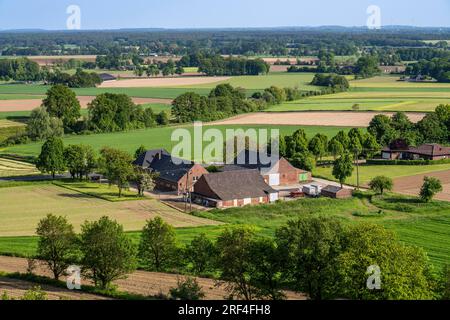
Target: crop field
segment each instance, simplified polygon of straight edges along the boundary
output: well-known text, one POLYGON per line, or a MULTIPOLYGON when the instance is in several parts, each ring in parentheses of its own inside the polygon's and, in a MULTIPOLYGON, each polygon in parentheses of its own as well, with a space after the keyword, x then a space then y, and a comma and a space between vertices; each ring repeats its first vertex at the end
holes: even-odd
POLYGON ((27 163, 8 159, 0 158, 0 177, 4 177, 23 176, 39 174, 39 172, 34 165, 27 163))
MULTIPOLYGON (((360 181, 361 186, 367 186, 371 179, 377 176, 384 175, 393 178, 398 178, 442 171, 446 170, 450 170, 450 164, 438 164, 434 165, 418 166, 410 165, 412 166, 402 165, 391 165, 387 166, 379 165, 367 165, 359 167, 360 181)), ((332 174, 332 167, 318 167, 313 170, 314 176, 320 177, 331 180, 336 181, 332 174)), ((355 168, 352 176, 345 182, 352 185, 357 185, 357 173, 355 168)))
MULTIPOLYGON (((133 154, 138 147, 143 145, 147 148, 165 148, 169 150, 179 142, 172 142, 171 139, 172 132, 179 127, 158 127, 147 129, 137 130, 122 132, 88 135, 68 136, 64 138, 65 145, 74 144, 81 144, 91 145, 94 149, 99 150, 105 146, 113 146, 133 154)), ((227 129, 246 129, 250 128, 259 129, 279 129, 281 134, 291 134, 296 130, 300 128, 304 129, 310 139, 317 133, 322 133, 330 137, 334 136, 341 130, 350 130, 349 127, 298 126, 288 126, 256 125, 251 126, 241 125, 228 125, 226 126, 214 125, 207 128, 217 128, 223 132, 227 129)), ((27 156, 37 156, 40 152, 42 142, 38 142, 21 145, 1 149, 2 152, 27 156)), ((193 130, 192 125, 184 127, 189 130, 192 136, 193 130)), ((205 142, 205 146, 209 143, 205 142)))
MULTIPOLYGON (((76 230, 80 231, 80 225, 87 220, 91 221, 96 220, 106 215, 124 225, 126 231, 141 230, 147 220, 159 216, 175 227, 186 227, 211 225, 218 224, 213 221, 184 214, 163 204, 156 200, 152 199, 129 201, 111 202, 66 188, 51 184, 34 184, 34 185, 0 188, 0 236, 33 236, 38 221, 50 213, 65 216, 74 226, 76 230)), ((112 188, 110 192, 118 192, 112 188)))
MULTIPOLYGON (((268 75, 256 76, 238 76, 232 77, 228 80, 220 82, 223 83, 228 83, 235 87, 240 87, 251 90, 262 90, 271 86, 286 87, 297 87, 302 90, 317 90, 318 86, 312 86, 309 84, 312 80, 314 76, 314 73, 269 73, 268 75)), ((213 84, 208 84, 191 86, 186 86, 186 88, 215 88, 216 83, 213 84)))
MULTIPOLYGON (((265 124, 270 125, 288 125, 325 126, 363 127, 364 128, 368 127, 372 119, 378 114, 385 114, 392 117, 392 113, 360 112, 327 112, 321 111, 319 112, 279 112, 281 113, 270 112, 250 113, 215 122, 215 124, 228 125, 232 124, 247 125, 261 125, 265 124)), ((426 114, 416 113, 411 113, 407 115, 411 121, 415 123, 419 122, 424 116, 426 114)))
POLYGON ((358 105, 359 110, 388 111, 411 111, 426 112, 433 111, 437 105, 450 103, 450 84, 442 83, 418 83, 397 81, 399 77, 387 76, 381 76, 362 80, 355 80, 350 82, 351 89, 347 92, 330 95, 316 96, 292 102, 286 102, 280 105, 273 106, 269 111, 295 111, 318 110, 352 110, 353 105, 358 105))
MULTIPOLYGON (((224 210, 215 210, 208 212, 199 212, 194 215, 199 217, 214 220, 233 225, 249 225, 254 226, 260 235, 273 236, 276 229, 290 221, 306 215, 317 214, 331 215, 336 216, 346 223, 363 222, 379 223, 396 232, 400 240, 410 245, 414 245, 424 248, 435 266, 441 267, 450 261, 450 234, 448 230, 450 223, 450 203, 436 201, 426 204, 412 198, 391 194, 381 198, 377 197, 361 196, 350 199, 340 200, 326 198, 310 199, 304 199, 274 204, 224 210)), ((37 237, 0 237, 0 254, 12 254, 21 256, 34 253, 36 249, 37 237)), ((185 244, 197 234, 204 233, 211 239, 215 239, 226 226, 206 226, 194 228, 177 228, 176 231, 179 244, 185 244)), ((140 232, 132 232, 127 234, 138 244, 140 232)))

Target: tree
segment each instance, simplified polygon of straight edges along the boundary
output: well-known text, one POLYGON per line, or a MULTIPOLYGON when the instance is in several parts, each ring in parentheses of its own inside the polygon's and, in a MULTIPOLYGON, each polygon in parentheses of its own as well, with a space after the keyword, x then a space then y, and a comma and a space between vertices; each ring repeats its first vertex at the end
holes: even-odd
POLYGON ((203 292, 202 288, 198 283, 197 279, 190 277, 188 277, 183 280, 177 279, 177 287, 170 289, 170 294, 172 299, 179 300, 184 300, 193 301, 200 300, 205 297, 205 293, 203 292))
POLYGON ((251 285, 258 289, 258 298, 267 298, 273 300, 280 300, 285 298, 285 296, 280 289, 284 280, 281 272, 283 268, 282 263, 281 251, 276 244, 273 239, 265 238, 259 238, 252 241, 250 245, 249 254, 251 258, 249 272, 250 281, 251 285))
POLYGON ((344 148, 341 142, 335 137, 331 139, 328 145, 328 150, 333 156, 335 160, 336 160, 338 156, 341 156, 344 152, 344 148))
POLYGON ((39 237, 37 249, 37 256, 44 261, 53 274, 55 280, 58 280, 60 276, 64 274, 70 263, 73 258, 76 245, 76 236, 73 229, 73 226, 68 223, 67 219, 63 217, 58 217, 50 214, 39 222, 36 231, 37 236, 39 237))
POLYGON ((434 113, 429 113, 421 120, 415 125, 421 137, 422 142, 427 143, 438 143, 442 142, 444 143, 448 141, 448 135, 447 128, 440 120, 438 116, 434 113))
POLYGON ((351 177, 352 174, 354 169, 353 166, 352 160, 352 156, 349 154, 345 154, 336 160, 333 169, 332 173, 335 178, 339 180, 341 187, 342 188, 347 178, 351 177))
POLYGON ((152 220, 148 220, 142 232, 139 250, 141 259, 148 270, 163 271, 172 265, 174 261, 174 255, 176 251, 176 247, 175 232, 173 227, 163 221, 160 217, 157 217, 152 220))
POLYGON ((337 273, 336 263, 339 256, 342 251, 343 241, 342 237, 343 233, 343 225, 337 218, 324 216, 307 216, 296 221, 289 222, 288 225, 281 228, 276 231, 276 243, 281 250, 283 271, 286 279, 291 280, 292 284, 297 290, 307 293, 311 299, 315 300, 330 299, 335 298, 337 273))
POLYGON ((291 159, 291 163, 296 167, 307 171, 311 171, 315 168, 316 164, 316 161, 314 156, 309 152, 305 152, 301 153, 296 153, 291 159))
POLYGON ((436 282, 432 274, 430 264, 423 250, 416 247, 407 246, 399 242, 394 233, 377 224, 360 223, 351 225, 344 233, 345 243, 345 250, 339 255, 335 268, 338 272, 337 283, 338 292, 336 297, 357 300, 414 300, 433 299, 436 282), (372 273, 368 273, 369 266, 379 267, 380 274, 381 290, 368 290, 367 282, 372 273))
POLYGON ((342 130, 337 133, 337 134, 334 138, 338 141, 340 142, 344 149, 344 151, 349 149, 350 140, 348 134, 344 131, 342 130))
POLYGON ((160 125, 168 125, 169 123, 169 117, 167 113, 168 112, 162 111, 157 115, 156 120, 156 122, 160 125))
POLYGON ((372 159, 376 153, 380 150, 380 146, 377 142, 375 137, 371 134, 370 133, 366 133, 364 137, 363 148, 363 155, 364 155, 366 159, 372 159))
POLYGON ((51 118, 45 108, 40 107, 35 109, 31 112, 30 117, 27 123, 26 131, 28 136, 33 140, 41 140, 46 139, 50 137, 61 137, 64 132, 63 125, 61 120, 57 118, 51 118))
POLYGON ((437 193, 442 192, 443 189, 441 181, 439 179, 432 177, 424 177, 424 182, 421 188, 420 194, 420 198, 425 202, 428 202, 432 200, 437 193))
POLYGON ((122 279, 135 270, 137 265, 136 256, 136 249, 132 242, 124 232, 122 226, 115 221, 110 220, 108 217, 102 217, 99 221, 93 222, 87 222, 82 225, 81 239, 81 243, 80 247, 83 255, 82 259, 83 271, 87 277, 93 281, 95 285, 103 289, 111 289, 111 283, 116 280, 122 279))
POLYGON ((136 184, 138 191, 138 195, 140 196, 144 196, 144 192, 149 191, 153 191, 156 185, 155 180, 157 178, 158 174, 149 172, 149 171, 143 168, 135 166, 134 169, 134 175, 133 179, 136 184))
POLYGON ((316 161, 326 155, 327 147, 327 141, 321 137, 321 134, 317 134, 317 135, 313 137, 310 141, 308 146, 309 150, 315 157, 316 161))
POLYGON ((135 152, 135 156, 136 160, 138 158, 145 153, 146 153, 147 150, 144 145, 141 145, 135 152))
POLYGON ((370 181, 369 186, 372 190, 379 194, 383 195, 385 190, 390 191, 392 191, 393 187, 393 182, 391 178, 384 176, 377 176, 370 181))
POLYGON ((41 149, 41 152, 38 158, 36 165, 39 170, 44 173, 50 173, 54 180, 56 173, 62 173, 66 168, 64 156, 64 149, 63 142, 60 138, 52 137, 46 140, 41 149))
POLYGON ((379 66, 379 62, 377 57, 372 55, 366 55, 368 56, 363 56, 359 58, 356 64, 355 69, 355 73, 360 77, 364 78, 371 77, 379 73, 380 71, 379 66))
POLYGON ((66 162, 67 168, 71 175, 73 179, 78 178, 81 180, 84 176, 88 176, 96 166, 96 158, 94 149, 90 146, 82 145, 70 145, 64 149, 64 157, 66 162))
POLYGON ((230 293, 230 298, 241 298, 245 300, 253 300, 258 298, 258 289, 254 287, 251 283, 249 275, 250 265, 252 258, 250 255, 251 242, 255 235, 253 230, 247 227, 237 227, 233 228, 227 228, 219 237, 217 241, 218 254, 218 258, 217 262, 221 272, 220 278, 225 281, 225 290, 230 293))
POLYGON ((99 162, 99 166, 102 172, 107 178, 111 184, 116 183, 119 189, 119 199, 122 195, 122 190, 128 186, 129 182, 133 177, 134 173, 132 162, 133 160, 131 156, 127 153, 123 151, 106 147, 100 151, 101 156, 99 162))
POLYGON ((192 266, 192 270, 195 274, 200 275, 213 270, 214 260, 217 255, 217 251, 215 246, 213 242, 209 239, 202 233, 194 238, 186 247, 184 251, 185 258, 188 263, 192 266))
POLYGON ((395 131, 391 125, 391 120, 388 116, 384 115, 376 115, 371 121, 368 128, 368 132, 372 134, 376 138, 377 142, 381 144, 388 145, 395 137, 395 131))
POLYGON ((81 115, 80 111, 81 109, 80 104, 74 92, 64 85, 55 85, 48 90, 46 97, 43 101, 42 106, 46 108, 47 111, 51 117, 56 117, 62 120, 63 123, 66 128, 72 128, 80 117, 81 115))

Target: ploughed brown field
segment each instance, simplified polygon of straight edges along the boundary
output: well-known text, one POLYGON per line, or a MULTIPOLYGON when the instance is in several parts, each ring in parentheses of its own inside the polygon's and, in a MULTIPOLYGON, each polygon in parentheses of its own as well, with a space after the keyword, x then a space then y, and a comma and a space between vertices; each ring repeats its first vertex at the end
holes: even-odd
MULTIPOLYGON (((42 104, 42 99, 22 99, 20 100, 0 100, 0 112, 28 111, 30 111, 38 107, 42 104)), ((132 98, 133 102, 137 104, 149 104, 153 103, 162 104, 171 104, 172 100, 170 99, 143 98, 132 98)), ((78 100, 79 100, 82 108, 85 109, 90 102, 96 97, 92 96, 78 96, 78 100)))
MULTIPOLYGON (((115 282, 119 290, 135 294, 146 296, 154 296, 161 293, 168 294, 170 289, 176 287, 178 281, 182 276, 172 274, 158 273, 142 271, 137 271, 129 275, 127 279, 119 280, 115 282)), ((211 279, 201 278, 196 278, 206 295, 205 299, 210 300, 222 300, 227 294, 223 286, 217 286, 215 281, 211 279)), ((27 265, 27 259, 1 256, 0 257, 0 271, 11 273, 17 272, 22 273, 26 273, 27 265)), ((306 296, 302 294, 291 292, 285 292, 289 300, 305 300, 306 296)), ((35 270, 35 274, 51 277, 50 272, 41 265, 35 270)), ((0 293, 2 287, 0 282, 0 293)), ((63 277, 61 280, 66 281, 63 277)))
POLYGON ((398 178, 394 180, 394 191, 401 194, 416 196, 420 193, 421 186, 423 185, 423 180, 426 176, 438 178, 441 182, 443 186, 443 191, 437 195, 436 195, 435 199, 446 201, 450 201, 450 170, 444 170, 446 171, 441 171, 411 176, 398 178))
POLYGON ((230 79, 230 77, 175 77, 171 78, 155 78, 133 79, 122 80, 106 81, 101 84, 98 88, 131 88, 154 87, 165 87, 186 86, 203 84, 207 84, 225 81, 230 79))
MULTIPOLYGON (((367 127, 375 115, 384 114, 391 117, 394 113, 378 112, 260 112, 258 113, 250 113, 211 123, 215 125, 293 125, 316 126, 333 126, 356 127, 367 127)), ((407 113, 407 115, 412 122, 416 123, 422 119, 425 115, 424 113, 407 113)))
POLYGON ((24 295, 26 291, 34 287, 39 286, 46 294, 46 298, 49 300, 107 300, 108 298, 100 296, 67 289, 48 285, 36 284, 31 282, 3 277, 0 277, 0 295, 6 293, 9 298, 16 300, 20 300, 24 295))

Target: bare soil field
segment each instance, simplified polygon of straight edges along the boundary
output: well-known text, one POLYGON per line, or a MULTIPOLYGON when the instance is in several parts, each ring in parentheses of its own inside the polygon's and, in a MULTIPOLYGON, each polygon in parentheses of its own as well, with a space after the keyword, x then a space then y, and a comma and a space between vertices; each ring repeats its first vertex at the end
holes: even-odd
MULTIPOLYGON (((38 107, 42 104, 42 99, 22 99, 20 100, 0 100, 0 112, 28 111, 30 111, 38 107)), ((132 98, 135 104, 150 104, 154 103, 163 104, 171 104, 172 100, 170 99, 143 98, 132 98)), ((88 105, 95 97, 93 96, 78 96, 78 100, 79 100, 82 108, 86 109, 88 105)))
MULTIPOLYGON (((107 300, 108 298, 91 294, 70 290, 53 286, 39 284, 39 286, 47 295, 47 300, 107 300)), ((9 298, 16 300, 20 300, 23 296, 27 290, 28 290, 38 285, 31 282, 3 277, 0 277, 0 295, 6 293, 9 298)))
MULTIPOLYGON (((334 126, 357 127, 367 127, 375 115, 382 114, 389 116, 393 115, 393 113, 365 112, 277 112, 279 113, 274 112, 262 113, 251 113, 215 122, 208 124, 221 125, 294 125, 317 126, 334 126)), ((411 121, 416 123, 422 119, 425 115, 424 113, 408 113, 407 115, 411 121)))
POLYGON ((171 78, 154 78, 138 79, 134 79, 115 81, 107 81, 102 83, 98 88, 131 88, 154 87, 165 87, 186 86, 215 83, 225 81, 230 79, 230 77, 175 77, 171 78))
POLYGON ((406 177, 398 178, 394 180, 394 191, 401 194, 417 196, 420 192, 424 177, 428 176, 438 178, 442 183, 443 187, 443 191, 436 196, 436 199, 444 201, 450 201, 450 170, 445 170, 447 171, 442 171, 406 177))
MULTIPOLYGON (((175 274, 158 273, 142 271, 136 271, 123 280, 119 280, 115 282, 119 290, 135 294, 139 294, 145 296, 154 296, 161 293, 167 295, 170 289, 177 286, 177 281, 183 277, 175 274)), ((198 283, 199 283, 206 295, 205 299, 210 300, 222 300, 227 294, 223 286, 218 287, 213 279, 197 278, 198 283)), ((11 273, 17 272, 22 273, 26 273, 27 265, 27 259, 1 256, 0 257, 0 271, 11 273)), ((291 300, 305 300, 306 296, 298 293, 290 292, 286 292, 287 298, 291 300)), ((50 277, 50 273, 41 265, 35 270, 35 274, 50 277)), ((1 281, 0 283, 0 292, 1 290, 1 281)), ((90 283, 85 281, 85 284, 90 283)))

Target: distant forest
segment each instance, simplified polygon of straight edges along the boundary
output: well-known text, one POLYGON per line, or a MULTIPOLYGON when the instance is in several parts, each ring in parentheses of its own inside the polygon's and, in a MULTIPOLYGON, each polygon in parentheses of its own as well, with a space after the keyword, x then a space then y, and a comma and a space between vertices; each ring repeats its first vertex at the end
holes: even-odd
POLYGON ((413 49, 417 51, 401 51, 402 56, 411 58, 416 57, 422 58, 421 48, 435 48, 432 58, 439 57, 441 50, 447 51, 450 36, 450 28, 398 28, 390 27, 379 30, 369 30, 362 28, 330 28, 254 29, 206 30, 171 30, 147 29, 103 31, 8 31, 0 32, 0 54, 5 55, 97 55, 133 53, 144 55, 158 54, 183 55, 199 50, 208 52, 212 54, 257 56, 258 55, 268 55, 281 56, 285 55, 302 56, 316 55, 322 50, 333 51, 335 55, 341 56, 352 55, 363 49, 375 47, 413 49))

